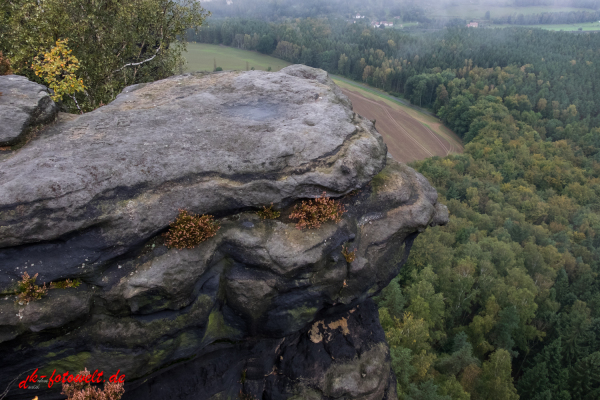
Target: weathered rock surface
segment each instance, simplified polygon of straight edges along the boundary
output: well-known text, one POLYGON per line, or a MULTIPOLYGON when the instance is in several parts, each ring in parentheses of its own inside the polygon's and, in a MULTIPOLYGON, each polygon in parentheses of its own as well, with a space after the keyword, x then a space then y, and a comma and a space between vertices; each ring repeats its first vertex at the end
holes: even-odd
MULTIPOLYGON (((389 356, 374 304, 368 299, 388 284, 405 262, 415 236, 429 226, 448 222, 447 208, 437 202, 437 193, 421 175, 386 156, 386 147, 370 122, 352 112, 349 102, 323 71, 293 65, 277 73, 253 72, 186 75, 126 89, 114 102, 91 113, 51 124, 26 146, 0 157, 0 287, 7 295, 0 302, 0 389, 22 372, 39 367, 41 374, 88 369, 125 373, 128 381, 125 399, 233 399, 240 391, 265 399, 305 398, 392 399, 396 384, 389 367, 389 356), (180 209, 216 214, 221 227, 216 236, 189 250, 167 249, 161 235, 180 209), (348 211, 339 223, 327 222, 320 229, 300 231, 288 217, 294 204, 304 198, 316 197, 324 191, 340 200, 348 211), (39 283, 78 277, 85 283, 74 289, 52 289, 45 298, 27 305, 15 303, 10 291, 23 271, 40 274, 39 283), (261 220, 253 211, 272 202, 283 213, 277 220, 261 220), (341 253, 343 244, 356 250, 356 260, 348 263, 341 253)), ((58 398, 57 385, 44 391, 12 389, 8 398, 58 398)))
POLYGON ((239 344, 225 343, 208 348, 192 361, 175 367, 159 375, 145 378, 143 384, 127 393, 129 400, 159 399, 237 399, 241 393, 256 399, 276 400, 355 399, 372 399, 397 400, 396 383, 390 368, 389 352, 383 331, 379 323, 377 308, 370 299, 337 317, 327 317, 314 323, 309 330, 280 339, 249 340, 239 344))
POLYGON ((58 108, 51 98, 46 87, 30 81, 26 77, 15 75, 8 75, 4 76, 0 76, 0 110, 0 146, 3 146, 15 143, 32 127, 52 121, 56 116, 58 112, 58 108))
POLYGON ((0 261, 10 273, 0 277, 0 287, 9 283, 25 264, 35 264, 42 281, 57 280, 59 276, 80 275, 82 266, 94 273, 110 259, 128 252, 165 228, 176 216, 180 208, 199 213, 230 213, 271 203, 280 208, 300 198, 313 197, 324 190, 340 196, 364 185, 385 166, 386 146, 370 122, 352 113, 347 99, 324 73, 292 67, 281 73, 251 72, 180 76, 146 85, 130 86, 110 104, 95 111, 49 127, 40 138, 17 152, 0 157, 0 261), (292 75, 303 72, 315 75, 309 80, 292 75))

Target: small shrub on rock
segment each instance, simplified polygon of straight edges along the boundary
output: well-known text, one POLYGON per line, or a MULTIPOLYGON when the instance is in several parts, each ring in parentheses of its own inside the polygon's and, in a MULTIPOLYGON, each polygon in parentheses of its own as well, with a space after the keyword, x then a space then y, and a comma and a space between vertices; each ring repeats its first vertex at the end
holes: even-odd
POLYGON ((76 92, 83 92, 86 88, 83 84, 83 80, 76 77, 76 73, 80 66, 80 62, 75 56, 71 54, 71 50, 67 47, 68 39, 57 40, 56 45, 47 53, 34 58, 35 62, 32 65, 35 75, 43 78, 50 88, 55 92, 51 97, 55 101, 61 100, 64 95, 71 96, 73 99, 76 92))
POLYGON ((164 234, 166 245, 170 248, 175 248, 179 249, 188 248, 193 248, 202 242, 215 235, 220 227, 218 223, 214 221, 213 215, 200 215, 191 214, 184 210, 181 210, 176 220, 170 224, 170 230, 164 234))
POLYGON ((271 203, 271 204, 268 208, 265 206, 263 206, 263 211, 257 211, 257 214, 263 219, 275 219, 279 217, 281 213, 279 211, 273 210, 273 203, 271 203))
POLYGON ((296 227, 299 229, 309 228, 308 229, 320 227, 324 222, 330 221, 339 222, 342 216, 346 211, 342 204, 333 199, 326 197, 326 193, 323 192, 322 196, 313 200, 303 201, 301 205, 296 205, 290 217, 293 220, 298 220, 296 227))
POLYGON ((78 279, 73 280, 67 279, 63 281, 53 282, 50 283, 50 288, 53 289, 59 289, 74 288, 78 287, 81 283, 82 282, 78 279))
POLYGON ((354 251, 349 251, 349 246, 342 246, 342 254, 348 263, 352 263, 355 260, 356 254, 357 249, 352 250, 354 251))
POLYGON ((90 371, 86 370, 79 372, 72 384, 63 382, 62 387, 62 394, 68 396, 67 400, 120 400, 125 391, 123 383, 113 382, 105 382, 103 390, 92 386, 84 381, 85 377, 90 375, 90 371))
POLYGON ((39 286, 35 284, 38 274, 37 272, 33 277, 30 277, 28 273, 24 272, 22 276, 22 280, 18 284, 17 294, 18 302, 28 303, 31 301, 40 299, 47 294, 48 289, 45 284, 45 282, 43 286, 39 286))

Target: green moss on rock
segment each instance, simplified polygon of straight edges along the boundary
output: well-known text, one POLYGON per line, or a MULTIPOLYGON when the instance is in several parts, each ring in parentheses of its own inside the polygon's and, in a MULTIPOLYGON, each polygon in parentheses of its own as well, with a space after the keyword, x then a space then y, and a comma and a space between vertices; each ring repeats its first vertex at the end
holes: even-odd
POLYGON ((387 165, 384 169, 372 178, 371 182, 372 191, 374 195, 375 195, 382 191, 385 186, 388 185, 392 188, 397 189, 397 183, 393 182, 397 180, 399 175, 401 176, 403 171, 403 166, 398 163, 392 163, 387 165))
POLYGON ((288 312, 291 317, 293 321, 292 324, 300 328, 308 323, 313 320, 318 310, 316 307, 311 307, 303 306, 298 308, 289 310, 288 312))
MULTIPOLYGON (((91 352, 82 352, 56 360, 50 361, 47 365, 40 369, 39 375, 45 375, 50 376, 55 369, 58 373, 62 373, 68 371, 72 373, 76 373, 82 371, 87 367, 90 367, 89 363, 91 356, 91 352)), ((55 353, 48 353, 47 357, 54 356, 57 354, 55 353)))
POLYGON ((240 338, 241 334, 238 330, 234 328, 227 325, 222 314, 218 309, 214 309, 209 316, 208 323, 202 342, 205 343, 213 342, 214 341, 224 339, 236 340, 240 338))

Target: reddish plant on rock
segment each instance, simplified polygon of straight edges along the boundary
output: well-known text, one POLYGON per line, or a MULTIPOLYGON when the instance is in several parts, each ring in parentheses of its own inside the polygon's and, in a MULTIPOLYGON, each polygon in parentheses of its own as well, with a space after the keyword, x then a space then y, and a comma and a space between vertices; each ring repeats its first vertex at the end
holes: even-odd
POLYGON ((19 302, 29 303, 31 301, 40 299, 47 294, 48 289, 45 284, 45 282, 43 286, 39 286, 35 284, 36 279, 38 275, 38 272, 31 278, 28 273, 24 272, 22 276, 22 280, 18 283, 17 296, 19 302))
POLYGON ((179 249, 188 248, 192 248, 211 237, 215 236, 217 231, 221 227, 214 220, 212 215, 200 215, 190 214, 184 210, 179 210, 180 213, 175 221, 170 224, 170 230, 164 234, 166 245, 170 248, 175 248, 179 249))
POLYGON ((339 222, 342 216, 346 211, 342 204, 333 199, 326 197, 326 192, 323 192, 322 196, 313 200, 306 201, 302 201, 302 204, 295 206, 290 218, 293 220, 298 220, 296 227, 299 229, 308 228, 308 229, 320 227, 324 222, 329 221, 339 222))
POLYGON ((89 371, 86 369, 78 374, 72 384, 62 382, 62 394, 68 396, 67 400, 120 400, 124 392, 125 392, 123 383, 115 382, 108 382, 104 384, 104 389, 102 390, 96 387, 92 387, 90 384, 85 382, 83 378, 90 375, 89 371))

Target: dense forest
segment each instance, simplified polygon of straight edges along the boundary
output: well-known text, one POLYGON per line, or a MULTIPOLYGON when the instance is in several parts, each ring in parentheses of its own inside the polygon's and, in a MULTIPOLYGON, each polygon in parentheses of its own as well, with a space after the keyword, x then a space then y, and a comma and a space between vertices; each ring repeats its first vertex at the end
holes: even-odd
POLYGON ((387 335, 401 399, 545 400, 600 399, 600 122, 600 92, 597 86, 600 62, 600 34, 572 34, 529 29, 479 30, 455 28, 429 34, 411 35, 333 19, 300 19, 277 24, 246 20, 213 21, 189 39, 261 51, 297 63, 303 63, 373 85, 432 110, 466 142, 464 154, 432 158, 412 164, 431 181, 452 214, 448 226, 429 229, 416 240, 404 271, 378 297, 381 321, 387 335))
MULTIPOLYGON (((600 126, 600 93, 595 86, 600 64, 600 52, 594 46, 598 44, 597 34, 576 35, 565 33, 554 33, 536 29, 513 28, 498 30, 476 30, 465 28, 454 28, 446 31, 420 35, 408 35, 400 31, 388 29, 375 29, 360 23, 354 24, 335 19, 301 19, 279 24, 250 20, 230 19, 213 21, 196 34, 190 33, 188 39, 201 42, 220 44, 267 53, 291 62, 305 64, 368 83, 396 95, 402 95, 418 106, 433 108, 436 112, 452 98, 452 106, 466 110, 475 101, 476 91, 503 98, 516 95, 527 96, 528 105, 521 104, 518 111, 526 114, 530 124, 540 128, 543 135, 562 136, 569 121, 566 114, 576 112, 577 121, 583 119, 591 128, 600 126), (459 96, 465 89, 469 93, 459 96)), ((458 112, 456 119, 446 107, 441 112, 451 128, 463 136, 469 128, 466 114, 458 112)))

